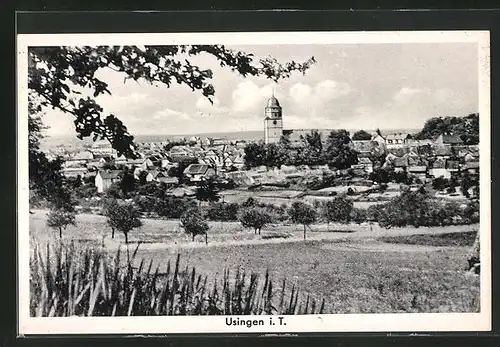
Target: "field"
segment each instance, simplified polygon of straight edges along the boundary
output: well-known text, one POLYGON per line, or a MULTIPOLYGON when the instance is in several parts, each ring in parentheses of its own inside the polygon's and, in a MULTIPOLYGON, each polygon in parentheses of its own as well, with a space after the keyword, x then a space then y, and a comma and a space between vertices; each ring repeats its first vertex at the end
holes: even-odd
MULTIPOLYGON (((388 230, 368 225, 314 225, 309 232, 307 241, 302 241, 302 227, 294 225, 276 225, 265 228, 262 235, 254 235, 252 231, 243 229, 238 223, 212 223, 207 247, 202 237, 193 243, 180 229, 178 221, 156 220, 146 220, 144 226, 129 235, 132 242, 140 240, 144 242, 139 248, 137 259, 153 260, 153 266, 159 265, 160 272, 165 272, 167 261, 173 261, 179 252, 183 263, 196 267, 197 272, 207 275, 209 279, 222 277, 225 267, 234 273, 238 269, 264 274, 267 269, 276 283, 280 283, 286 277, 287 286, 297 285, 303 296, 307 294, 318 300, 325 299, 325 311, 332 313, 443 312, 479 312, 479 278, 465 273, 467 255, 470 250, 470 239, 477 229, 477 225, 433 228, 396 228, 388 230)), ((110 231, 102 217, 91 215, 78 215, 78 227, 70 227, 63 232, 63 238, 83 241, 98 245, 104 241, 105 248, 114 253, 123 241, 123 236, 117 234, 114 240, 109 237, 110 231)), ((44 224, 44 213, 38 212, 30 216, 30 234, 40 242, 54 240, 55 232, 46 228, 44 224)))

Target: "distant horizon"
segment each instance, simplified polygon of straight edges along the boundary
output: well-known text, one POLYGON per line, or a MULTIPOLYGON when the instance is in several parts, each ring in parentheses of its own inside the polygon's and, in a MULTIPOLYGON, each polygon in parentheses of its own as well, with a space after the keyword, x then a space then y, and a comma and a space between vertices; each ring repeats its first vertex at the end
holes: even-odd
MULTIPOLYGON (((186 133, 166 134, 150 134, 152 133, 131 134, 134 138, 141 137, 175 137, 198 136, 203 136, 221 134, 219 135, 228 134, 235 134, 242 133, 240 134, 251 133, 264 132, 264 129, 256 130, 223 131, 219 132, 186 133)), ((321 130, 326 129, 345 130, 351 133, 362 130, 369 132, 374 132, 378 129, 348 129, 340 127, 338 128, 317 128, 296 128, 290 129, 284 128, 284 130, 321 130)), ((388 133, 411 132, 420 131, 420 128, 377 128, 383 133, 388 133)), ((63 138, 76 137, 76 130, 74 134, 65 134, 45 135, 42 140, 50 138, 63 138)), ((88 140, 92 140, 91 137, 86 137, 82 141, 88 140)))

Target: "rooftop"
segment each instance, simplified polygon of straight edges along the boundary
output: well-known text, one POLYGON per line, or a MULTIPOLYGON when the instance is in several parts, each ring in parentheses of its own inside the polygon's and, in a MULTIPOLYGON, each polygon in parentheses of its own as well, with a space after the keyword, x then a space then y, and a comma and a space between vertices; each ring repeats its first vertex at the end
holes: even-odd
POLYGON ((277 98, 273 96, 272 95, 267 102, 267 106, 265 107, 281 107, 279 102, 277 98))

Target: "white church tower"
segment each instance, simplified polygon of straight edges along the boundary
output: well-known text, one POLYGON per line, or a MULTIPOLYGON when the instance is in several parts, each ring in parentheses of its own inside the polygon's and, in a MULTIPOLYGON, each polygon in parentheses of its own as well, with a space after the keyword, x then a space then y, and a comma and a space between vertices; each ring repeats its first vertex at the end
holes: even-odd
POLYGON ((266 144, 271 143, 277 143, 282 138, 283 131, 282 108, 279 103, 279 101, 275 98, 273 93, 272 97, 268 101, 265 110, 264 128, 265 134, 264 138, 266 144))

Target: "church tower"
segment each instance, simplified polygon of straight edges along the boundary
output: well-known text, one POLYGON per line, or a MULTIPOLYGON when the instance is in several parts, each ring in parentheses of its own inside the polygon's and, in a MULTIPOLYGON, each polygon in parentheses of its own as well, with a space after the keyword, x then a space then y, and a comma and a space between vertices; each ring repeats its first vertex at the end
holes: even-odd
POLYGON ((265 135, 264 139, 266 144, 271 143, 276 143, 280 140, 283 133, 282 109, 280 105, 278 100, 274 96, 274 92, 270 99, 269 99, 265 108, 265 112, 264 127, 265 135))

